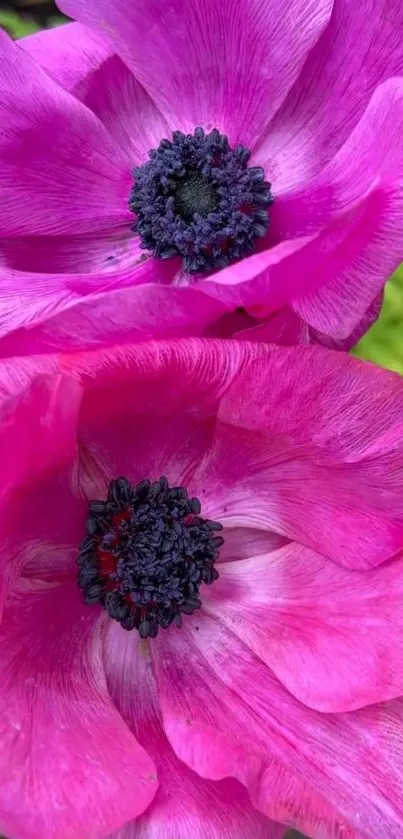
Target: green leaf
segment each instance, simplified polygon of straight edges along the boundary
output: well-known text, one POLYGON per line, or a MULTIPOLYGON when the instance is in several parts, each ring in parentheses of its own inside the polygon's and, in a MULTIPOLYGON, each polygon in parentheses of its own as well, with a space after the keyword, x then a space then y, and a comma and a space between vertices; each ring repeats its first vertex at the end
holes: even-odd
POLYGON ((353 354, 360 357, 371 361, 381 366, 403 374, 403 263, 388 283, 385 290, 384 302, 380 317, 353 350, 353 354))

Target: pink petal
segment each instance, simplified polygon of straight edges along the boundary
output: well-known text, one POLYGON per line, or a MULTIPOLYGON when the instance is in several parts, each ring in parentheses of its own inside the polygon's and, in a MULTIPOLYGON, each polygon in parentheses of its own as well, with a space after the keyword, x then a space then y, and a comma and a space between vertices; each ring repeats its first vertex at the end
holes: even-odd
POLYGON ((180 800, 173 805, 171 801, 157 802, 148 815, 128 825, 107 839, 189 839, 189 835, 194 839, 228 839, 284 839, 287 835, 284 826, 262 818, 251 806, 241 787, 235 782, 228 781, 213 785, 197 780, 197 794, 194 788, 194 778, 185 782, 181 771, 181 789, 180 800))
POLYGON ((302 543, 346 566, 358 569, 368 568, 388 559, 403 547, 402 477, 401 458, 403 419, 403 387, 400 377, 343 355, 314 347, 274 348, 238 377, 221 402, 216 433, 212 446, 194 477, 192 488, 195 494, 201 486, 209 502, 209 514, 226 525, 269 529, 302 543))
POLYGON ((401 33, 403 24, 403 11, 400 3, 389 4, 388 0, 373 0, 368 4, 357 5, 345 0, 335 0, 330 23, 313 49, 295 85, 269 127, 257 153, 259 161, 265 165, 269 179, 273 181, 280 193, 308 180, 322 170, 347 139, 361 117, 375 88, 389 78, 402 73, 401 33))
POLYGON ((292 543, 276 551, 220 566, 220 577, 214 585, 205 590, 203 605, 208 612, 219 619, 267 664, 286 687, 304 704, 321 711, 331 712, 352 710, 400 696, 403 692, 403 653, 401 647, 403 616, 401 607, 403 578, 402 571, 403 558, 365 573, 346 570, 301 545, 292 543))
POLYGON ((110 479, 122 474, 134 483, 145 478, 157 479, 165 474, 170 483, 191 486, 194 473, 210 447, 215 424, 215 414, 220 396, 238 370, 242 368, 247 358, 245 351, 251 348, 234 342, 232 354, 218 341, 205 342, 194 340, 178 342, 162 342, 159 346, 151 342, 123 349, 125 361, 122 365, 122 352, 90 353, 81 357, 85 367, 80 371, 77 361, 67 356, 62 360, 68 367, 73 360, 75 375, 85 378, 88 388, 83 402, 78 433, 80 446, 85 450, 86 472, 90 496, 97 495, 100 479, 105 486, 110 479))
MULTIPOLYGON (((149 284, 154 277, 153 260, 145 260, 133 265, 107 272, 100 270, 90 275, 53 272, 51 277, 47 274, 16 271, 0 266, 0 336, 4 337, 11 333, 18 343, 19 335, 14 334, 19 330, 30 328, 29 334, 21 333, 22 343, 35 344, 35 333, 32 328, 57 318, 59 314, 69 320, 69 310, 73 310, 76 318, 75 307, 80 307, 80 316, 84 322, 84 311, 100 310, 100 317, 95 319, 94 332, 98 335, 101 319, 105 335, 106 314, 114 312, 117 320, 117 301, 123 309, 122 295, 127 288, 126 308, 130 311, 129 320, 133 313, 130 306, 130 298, 136 286, 141 287, 149 305, 150 295, 149 284), (114 292, 118 294, 118 302, 115 298, 114 292)), ((169 265, 165 272, 161 268, 161 278, 171 277, 169 265)), ((85 345, 84 330, 77 345, 82 349, 85 345)), ((66 343, 59 342, 64 350, 66 346, 70 323, 66 329, 66 343)), ((129 333, 129 324, 126 318, 126 333, 129 333)), ((60 329, 65 321, 61 318, 60 329)), ((91 332, 86 321, 85 328, 91 332)), ((155 295, 158 300, 158 288, 155 295)), ((142 291, 137 296, 141 299, 142 291)), ((121 314, 120 320, 125 321, 121 314)))
POLYGON ((256 359, 268 353, 268 348, 262 344, 212 339, 186 338, 116 345, 105 349, 83 352, 0 358, 0 398, 9 397, 32 383, 32 379, 40 374, 53 373, 62 373, 81 382, 87 393, 87 416, 96 417, 99 410, 105 413, 114 410, 112 396, 119 399, 120 410, 134 413, 155 412, 164 418, 187 409, 196 420, 214 416, 220 399, 234 377, 256 359), (164 390, 165 402, 161 402, 161 385, 164 390))
POLYGON ((117 623, 111 622, 106 632, 104 644, 104 656, 106 675, 110 693, 120 712, 137 739, 154 759, 157 767, 160 786, 154 800, 146 813, 111 837, 113 839, 208 839, 283 839, 284 828, 269 821, 254 810, 244 789, 233 778, 214 783, 200 778, 176 757, 164 733, 159 705, 158 694, 152 670, 150 647, 147 642, 141 641, 138 634, 125 632, 117 623))
POLYGON ((3 501, 10 500, 10 494, 30 483, 50 469, 54 470, 58 465, 69 461, 74 454, 78 412, 81 400, 82 390, 75 380, 60 376, 39 376, 25 389, 20 389, 18 379, 11 383, 15 391, 10 393, 9 398, 3 399, 0 408, 1 412, 0 457, 2 465, 0 494, 3 501))
POLYGON ((169 137, 171 133, 168 125, 145 90, 136 80, 130 71, 118 56, 110 56, 91 76, 84 80, 78 91, 79 97, 100 119, 125 154, 129 155, 133 166, 142 164, 147 160, 149 150, 158 146, 163 138, 169 137))
MULTIPOLYGON (((161 336, 199 334, 218 324, 225 313, 245 304, 252 306, 265 301, 264 314, 284 304, 298 290, 299 280, 294 270, 298 260, 298 252, 303 248, 315 285, 324 279, 315 275, 313 260, 315 254, 323 275, 323 248, 316 248, 316 237, 307 237, 288 242, 254 256, 216 274, 213 280, 185 286, 172 285, 177 267, 177 260, 169 260, 159 265, 152 259, 135 259, 133 264, 125 257, 126 265, 106 273, 104 264, 91 275, 72 273, 52 273, 51 281, 48 274, 16 271, 9 268, 0 269, 0 352, 3 356, 61 349, 85 348, 94 345, 161 336), (12 332, 6 342, 3 337, 12 332), (10 304, 12 290, 13 305, 10 304)), ((78 252, 72 239, 59 255, 65 267, 66 257, 81 260, 82 243, 78 252)), ((57 261, 54 242, 45 244, 45 270, 49 270, 49 260, 57 261)), ((111 242, 104 241, 103 262, 111 249, 111 242)), ((117 253, 118 263, 122 261, 122 253, 117 253)), ((28 262, 30 248, 25 255, 28 262)))
POLYGON ((32 839, 45 836, 51 839, 94 839, 105 836, 145 810, 155 795, 157 783, 153 762, 135 739, 113 704, 107 691, 101 656, 101 635, 97 612, 81 604, 79 591, 75 583, 48 587, 21 582, 18 591, 10 598, 4 620, 1 642, 1 660, 0 723, 2 747, 0 761, 0 816, 3 828, 10 836, 32 839))
MULTIPOLYGON (((35 274, 45 273, 48 286, 52 284, 54 275, 63 274, 73 275, 78 273, 82 283, 85 275, 91 273, 96 278, 100 273, 104 275, 115 271, 118 265, 120 270, 129 267, 135 272, 137 265, 145 261, 145 253, 139 246, 139 241, 128 226, 127 230, 113 231, 111 236, 108 231, 102 231, 93 237, 86 235, 62 235, 20 236, 0 239, 0 253, 3 260, 4 272, 8 278, 13 271, 26 272, 26 280, 32 282, 39 281, 35 274)), ((160 265, 159 274, 163 281, 167 267, 160 265)), ((174 276, 175 267, 171 265, 174 276)))
MULTIPOLYGON (((236 378, 220 404, 220 418, 222 422, 247 430, 267 434, 281 434, 291 446, 318 445, 328 456, 328 460, 358 461, 362 458, 381 453, 398 441, 402 421, 401 402, 403 398, 403 382, 398 375, 357 359, 317 347, 271 347, 267 348, 236 378), (256 399, 256 384, 259 379, 262 399, 256 399), (269 389, 266 395, 264 388, 265 380, 269 389), (238 399, 242 392, 245 398, 238 399)), ((246 344, 249 349, 254 345, 246 344)))
MULTIPOLYGON (((180 340, 147 341, 84 352, 66 353, 48 361, 49 366, 56 364, 59 371, 79 379, 84 385, 88 398, 86 404, 90 414, 96 416, 101 405, 105 414, 113 409, 113 395, 119 396, 120 411, 129 410, 136 414, 158 415, 164 418, 185 409, 190 410, 193 416, 204 418, 212 416, 217 409, 219 401, 235 377, 257 358, 267 355, 268 349, 263 345, 234 341, 223 341, 211 339, 188 338, 180 340), (109 401, 105 401, 105 393, 110 393, 109 401)), ((4 365, 11 367, 20 361, 5 361, 4 365)))
POLYGON ((54 79, 64 88, 76 96, 82 82, 99 68, 113 54, 109 46, 99 33, 78 23, 68 23, 62 26, 39 31, 20 40, 19 45, 54 79))
POLYGON ((54 468, 38 480, 32 480, 17 497, 11 509, 7 509, 7 519, 3 537, 3 557, 15 557, 22 576, 52 582, 61 582, 75 580, 77 575, 77 547, 85 536, 85 523, 88 513, 88 502, 76 493, 74 476, 76 468, 76 444, 71 456, 71 462, 59 468, 54 468))
POLYGON ((1 58, 0 62, 1 118, 8 130, 1 135, 0 148, 2 162, 0 180, 2 200, 0 207, 0 236, 75 234, 94 234, 102 230, 110 233, 129 224, 131 216, 126 206, 131 184, 130 158, 125 157, 106 130, 91 112, 53 81, 19 46, 12 42, 4 32, 0 32, 1 58))
MULTIPOLYGON (((121 242, 55 237, 13 240, 15 245, 2 250, 9 262, 27 267, 36 262, 40 271, 18 271, 5 267, 2 273, 0 299, 0 334, 14 333, 7 342, 3 338, 0 351, 4 355, 20 354, 57 348, 79 348, 137 338, 204 333, 230 334, 242 324, 252 322, 252 316, 265 317, 292 299, 299 292, 301 264, 306 265, 313 289, 326 280, 330 255, 335 259, 335 248, 344 245, 338 222, 334 229, 314 236, 288 241, 249 258, 216 274, 212 279, 185 286, 172 285, 178 267, 176 259, 158 264, 154 259, 144 259, 136 248, 136 239, 121 242), (242 318, 229 314, 240 305, 246 305, 251 315, 242 318), (72 273, 82 261, 87 272, 89 262, 93 269, 92 275, 72 273), (36 258, 31 257, 33 244, 37 241, 36 258), (52 279, 41 271, 48 271, 52 262, 52 279), (111 260, 111 270, 106 273, 107 260, 111 260), (13 305, 17 294, 20 305, 13 305), (10 307, 10 288, 14 297, 10 307), (30 326, 29 332, 18 328, 30 326)), ((274 341, 279 339, 279 327, 274 326, 274 341)), ((292 326, 289 341, 295 331, 292 326)), ((301 325, 295 314, 294 321, 301 325)))
MULTIPOLYGON (((39 260, 39 267, 49 270, 50 261, 68 274, 53 273, 51 280, 48 274, 3 269, 0 297, 0 354, 8 355, 47 351, 57 348, 84 348, 93 345, 153 337, 202 333, 229 334, 239 327, 240 320, 230 314, 239 306, 246 307, 251 314, 240 322, 252 322, 252 315, 261 319, 293 300, 299 294, 301 265, 308 272, 313 289, 326 282, 330 259, 335 266, 344 252, 345 234, 338 220, 321 234, 289 241, 244 260, 209 279, 195 284, 182 286, 172 285, 177 268, 176 259, 159 264, 151 259, 141 261, 141 256, 123 252, 131 243, 122 241, 120 249, 109 240, 90 243, 84 260, 95 262, 93 275, 71 273, 76 261, 80 262, 86 239, 65 241, 62 247, 56 238, 41 242, 45 261, 39 260), (116 250, 116 263, 123 266, 105 272, 107 256, 116 250), (2 331, 4 336, 13 331, 8 341, 1 337, 2 331), (13 294, 13 305, 10 306, 10 288, 13 294), (30 326, 29 332, 20 328, 30 326), (20 303, 15 306, 16 294, 20 303)), ((267 325, 268 333, 249 337, 278 341, 286 329, 285 341, 292 342, 297 328, 305 334, 307 327, 293 314, 294 324, 284 326, 281 315, 267 325)), ((30 247, 18 251, 18 260, 29 263, 30 247)))
POLYGON ((342 148, 316 180, 303 187, 299 193, 278 201, 273 215, 274 223, 289 237, 309 232, 318 224, 328 224, 331 219, 353 207, 350 223, 347 227, 344 245, 339 257, 333 264, 327 282, 315 290, 312 284, 293 302, 293 308, 311 327, 338 340, 347 339, 358 325, 390 276, 403 258, 401 232, 403 221, 403 208, 401 184, 403 177, 403 156, 398 127, 403 117, 403 79, 392 79, 378 87, 360 121, 342 148), (275 213, 282 218, 275 221, 275 213))
POLYGON ((25 303, 25 307, 17 307, 15 301, 10 306, 10 296, 5 292, 3 300, 0 289, 0 356, 21 355, 36 352, 48 352, 54 350, 77 350, 151 338, 200 334, 225 311, 224 305, 193 287, 181 288, 158 285, 154 282, 135 285, 138 277, 151 277, 154 271, 153 260, 148 260, 144 265, 111 275, 106 274, 95 276, 88 283, 85 292, 85 277, 70 278, 65 276, 53 276, 51 282, 44 276, 31 277, 34 281, 30 287, 27 276, 18 276, 16 295, 21 287, 20 298, 25 303), (100 291, 91 291, 92 282, 100 284, 100 291), (41 296, 34 292, 42 290, 41 296), (121 287, 113 287, 120 282, 121 287), (132 285, 126 285, 132 279, 132 285))
POLYGON ((310 343, 309 327, 289 308, 283 308, 266 320, 262 321, 256 321, 254 325, 237 332, 236 337, 240 340, 253 340, 270 342, 288 346, 292 345, 310 343))
POLYGON ((205 341, 194 339, 159 343, 151 341, 132 346, 121 346, 110 350, 59 356, 31 357, 31 361, 17 359, 3 362, 8 377, 13 375, 13 364, 18 367, 20 377, 30 379, 35 369, 49 370, 58 369, 82 382, 85 390, 78 429, 80 461, 75 491, 87 498, 98 497, 111 479, 122 473, 134 482, 147 477, 159 478, 164 473, 172 483, 191 485, 195 471, 210 446, 219 399, 233 377, 253 358, 267 350, 263 347, 235 342, 205 341))
POLYGON ((272 757, 268 758, 261 776, 254 800, 254 805, 268 816, 273 813, 287 825, 298 828, 301 833, 287 832, 284 839, 303 839, 308 836, 314 839, 369 839, 369 835, 354 826, 319 792, 311 786, 309 776, 307 780, 301 778, 298 772, 298 752, 295 758, 295 775, 285 768, 284 763, 272 757))
MULTIPOLYGON (((313 279, 309 274, 309 281, 314 289, 317 285, 315 265, 321 265, 323 258, 319 252, 318 244, 321 235, 317 233, 311 236, 301 237, 279 243, 274 247, 265 249, 206 278, 198 284, 204 293, 222 301, 230 311, 242 306, 248 311, 253 311, 252 307, 260 306, 261 317, 274 311, 284 305, 300 291, 300 278, 295 275, 295 267, 305 260, 311 265, 313 279), (317 261, 312 266, 312 257, 317 261)), ((340 240, 340 231, 336 230, 336 245, 340 240)), ((321 250, 329 251, 329 245, 321 250)))
MULTIPOLYGON (((19 390, 18 374, 15 370, 12 382, 14 393, 3 398, 1 406, 0 458, 2 466, 0 531, 2 542, 2 551, 0 563, 0 618, 8 588, 22 563, 21 550, 22 532, 26 523, 26 516, 32 512, 26 505, 30 487, 35 486, 37 481, 45 481, 48 474, 73 458, 75 453, 77 417, 81 399, 81 387, 73 380, 62 377, 38 376, 24 391, 19 390), (13 524, 19 528, 19 538, 14 539, 13 524)), ((23 550, 29 552, 29 546, 24 541, 23 550)))
POLYGON ((282 102, 301 69, 307 55, 328 22, 331 10, 331 0, 288 0, 280 6, 273 0, 269 3, 261 0, 223 0, 205 0, 197 5, 191 0, 173 0, 162 16, 160 4, 154 0, 147 0, 134 4, 128 0, 123 0, 118 4, 109 0, 99 0, 96 6, 85 0, 64 0, 58 5, 67 15, 102 30, 164 115, 172 129, 179 128, 192 131, 201 124, 208 128, 216 127, 228 134, 231 142, 240 142, 250 147, 256 143, 267 122, 282 102))
MULTIPOLYGON (((49 261, 62 260, 63 273, 45 273, 0 269, 0 355, 10 355, 46 351, 58 348, 81 349, 95 345, 154 337, 195 334, 214 329, 220 334, 220 319, 229 311, 246 302, 251 306, 265 300, 264 313, 281 305, 297 291, 299 281, 293 272, 299 250, 307 248, 305 258, 313 270, 312 256, 319 252, 311 238, 296 240, 258 254, 216 274, 214 280, 183 286, 172 285, 177 267, 177 259, 159 263, 152 259, 141 260, 140 256, 131 263, 127 256, 125 265, 105 273, 105 264, 97 266, 92 275, 71 273, 71 265, 65 275, 66 259, 81 260, 82 247, 86 240, 83 236, 78 252, 73 239, 62 248, 58 258, 53 241, 44 242, 45 271, 49 270, 49 261), (11 332, 9 340, 3 340, 11 332)), ((103 262, 112 249, 105 239, 101 253, 103 262)), ((30 251, 28 247, 24 258, 28 264, 30 251)), ((122 253, 117 253, 118 264, 122 262, 122 253)))
MULTIPOLYGON (((103 416, 94 421, 92 416, 82 422, 79 432, 79 441, 85 452, 85 468, 88 481, 88 471, 94 475, 89 494, 90 498, 98 497, 96 474, 102 473, 102 481, 106 486, 115 476, 124 475, 134 484, 146 478, 158 480, 162 475, 166 476, 171 485, 187 486, 191 480, 192 475, 210 443, 213 430, 211 420, 202 422, 186 414, 182 417, 168 414, 165 418, 151 416, 146 412, 137 414, 119 410, 119 398, 117 398, 115 411, 106 410, 103 416)), ((107 401, 111 397, 110 392, 106 391, 95 398, 107 401)), ((161 390, 162 398, 164 393, 162 384, 161 390)), ((87 494, 84 483, 83 491, 87 494)))
POLYGON ((275 551, 287 544, 288 540, 282 536, 265 530, 261 530, 250 528, 235 527, 233 528, 224 528, 222 535, 225 540, 223 545, 220 549, 219 562, 232 562, 237 560, 244 559, 275 551))
MULTIPOLYGON (((249 340, 264 341, 289 346, 300 344, 318 343, 329 348, 345 351, 354 347, 378 317, 381 309, 384 293, 380 293, 372 302, 362 319, 347 338, 338 340, 311 328, 290 308, 285 307, 266 319, 261 320, 249 318, 252 322, 242 327, 235 323, 234 316, 226 316, 232 319, 227 324, 228 328, 226 334, 230 336, 235 333, 238 340, 249 340), (229 328, 233 322, 234 329, 229 328)), ((257 307, 257 317, 259 317, 259 307, 257 307)))
MULTIPOLYGON (((60 375, 60 365, 56 356, 45 355, 41 356, 24 356, 19 358, 9 357, 0 360, 0 402, 3 403, 10 399, 21 396, 23 400, 30 388, 38 388, 38 378, 46 382, 47 374, 52 374, 50 392, 52 391, 52 383, 56 384, 60 375)), ((49 465, 58 465, 58 459, 52 454, 48 461, 49 465)), ((57 434, 52 443, 52 452, 56 451, 59 444, 57 434)), ((75 442, 76 425, 71 433, 71 440, 75 442)), ((45 438, 49 444, 48 431, 44 427, 45 438)), ((63 382, 65 377, 63 376, 59 378, 63 382)), ((68 378, 76 378, 69 374, 68 378)), ((31 424, 31 415, 29 421, 31 424)))
POLYGON ((337 349, 347 351, 353 348, 378 318, 380 314, 383 302, 383 289, 373 300, 364 315, 347 338, 337 339, 313 329, 308 328, 312 342, 317 342, 332 349, 337 349))
POLYGON ((188 619, 180 631, 165 633, 152 648, 152 652, 165 728, 174 750, 183 761, 206 778, 217 779, 224 777, 230 772, 249 788, 253 803, 268 815, 303 830, 315 839, 333 839, 336 835, 351 839, 377 839, 381 836, 400 839, 403 823, 401 724, 402 708, 401 700, 346 714, 328 715, 305 708, 278 682, 269 669, 223 626, 202 614, 188 619))
MULTIPOLYGON (((320 196, 310 205, 310 192, 273 204, 273 229, 267 238, 266 249, 205 279, 202 284, 203 291, 222 301, 230 310, 240 306, 259 318, 266 318, 284 306, 291 306, 300 316, 300 300, 327 287, 334 276, 338 276, 348 265, 355 266, 362 257, 363 248, 375 233, 378 220, 379 196, 374 187, 345 208, 332 212, 328 194, 320 196), (273 247, 268 247, 272 238, 274 243, 273 247)), ((373 294, 368 304, 359 299, 351 328, 356 327, 356 317, 362 318, 373 299, 373 294)))
POLYGON ((21 44, 50 75, 67 90, 71 92, 97 115, 126 154, 130 155, 133 165, 140 165, 148 156, 149 149, 156 147, 171 131, 151 99, 126 66, 97 31, 73 22, 59 29, 47 30, 24 39, 21 44))

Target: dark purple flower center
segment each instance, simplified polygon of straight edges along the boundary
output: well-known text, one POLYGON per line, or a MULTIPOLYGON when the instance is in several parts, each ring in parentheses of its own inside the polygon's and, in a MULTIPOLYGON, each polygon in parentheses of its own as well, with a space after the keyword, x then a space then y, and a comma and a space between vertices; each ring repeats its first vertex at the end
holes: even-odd
POLYGON ((170 487, 166 478, 162 477, 155 483, 145 479, 133 487, 126 478, 121 477, 110 482, 106 501, 95 500, 91 502, 86 528, 87 534, 81 545, 78 560, 78 584, 88 605, 98 603, 127 630, 136 628, 142 638, 156 637, 160 628, 166 628, 173 622, 180 627, 183 614, 191 614, 200 607, 199 590, 202 583, 210 584, 219 577, 214 565, 224 538, 215 534, 223 528, 220 523, 204 519, 199 516, 201 508, 198 498, 189 498, 186 488, 170 487))
POLYGON ((129 207, 137 217, 133 229, 140 237, 141 247, 152 252, 154 257, 164 259, 174 256, 181 256, 185 271, 192 274, 207 273, 224 267, 254 252, 255 240, 266 233, 269 225, 269 207, 273 201, 270 183, 266 182, 262 167, 247 167, 251 152, 240 144, 231 150, 227 137, 214 128, 208 135, 199 126, 193 135, 175 131, 171 140, 163 139, 158 148, 150 151, 148 162, 134 170, 135 183, 131 193, 129 207))

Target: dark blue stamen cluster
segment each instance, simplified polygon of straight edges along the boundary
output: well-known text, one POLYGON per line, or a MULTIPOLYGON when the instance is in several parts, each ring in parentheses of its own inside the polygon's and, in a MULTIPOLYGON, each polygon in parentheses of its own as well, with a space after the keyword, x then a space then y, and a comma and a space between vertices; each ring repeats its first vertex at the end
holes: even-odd
POLYGON ((87 604, 100 603, 112 618, 120 622, 126 630, 137 629, 142 638, 156 637, 160 628, 166 628, 174 622, 180 627, 183 614, 191 614, 200 607, 199 590, 202 583, 210 584, 219 577, 214 565, 224 538, 215 534, 222 529, 222 524, 199 517, 200 503, 197 498, 190 498, 184 487, 170 487, 165 477, 153 483, 145 479, 133 487, 127 479, 121 477, 110 482, 106 501, 91 501, 87 527, 87 534, 81 545, 78 560, 78 583, 87 604))
POLYGON ((193 135, 175 131, 171 140, 163 139, 158 148, 149 152, 150 160, 134 170, 135 184, 131 193, 129 207, 137 217, 133 230, 139 234, 142 248, 150 250, 155 258, 166 259, 173 256, 182 256, 185 271, 192 274, 205 273, 222 268, 254 252, 256 239, 267 232, 269 221, 268 208, 273 200, 270 184, 264 180, 264 170, 260 167, 247 167, 251 152, 240 144, 231 150, 227 137, 214 128, 208 135, 199 126, 193 135))

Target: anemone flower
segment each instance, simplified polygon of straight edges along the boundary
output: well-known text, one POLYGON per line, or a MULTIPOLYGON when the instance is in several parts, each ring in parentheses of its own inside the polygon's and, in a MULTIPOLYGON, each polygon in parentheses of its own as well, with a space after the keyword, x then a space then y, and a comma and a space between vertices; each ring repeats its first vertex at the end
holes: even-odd
POLYGON ((316 839, 401 839, 403 829, 402 678, 403 516, 403 382, 398 376, 320 347, 274 347, 256 342, 194 338, 118 346, 111 351, 99 350, 0 361, 1 487, 0 830, 13 839, 157 839, 282 839, 288 824, 316 839))
POLYGON ((151 0, 60 0, 60 9, 77 22, 14 43, 1 35, 0 244, 0 334, 16 333, 12 351, 26 353, 27 326, 37 349, 64 344, 83 347, 105 342, 106 323, 113 339, 194 334, 226 335, 260 326, 258 338, 280 333, 295 341, 320 341, 342 349, 352 345, 378 314, 384 283, 402 258, 402 124, 403 4, 380 0, 360 4, 339 0, 239 0, 173 0, 167 5, 151 0), (8 297, 11 286, 17 302, 10 311, 8 297))

